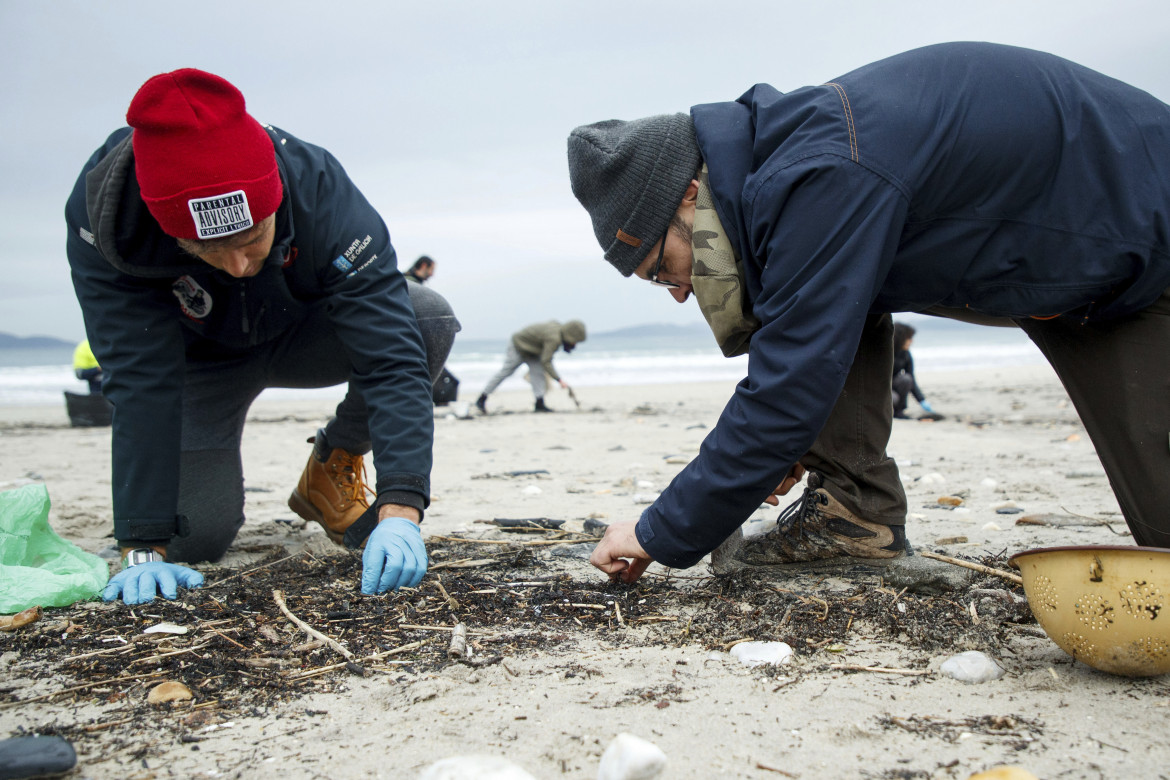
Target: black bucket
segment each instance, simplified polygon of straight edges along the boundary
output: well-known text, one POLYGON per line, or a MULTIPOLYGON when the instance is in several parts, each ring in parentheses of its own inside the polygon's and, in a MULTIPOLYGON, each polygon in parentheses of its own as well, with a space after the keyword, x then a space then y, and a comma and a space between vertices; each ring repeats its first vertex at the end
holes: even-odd
POLYGON ((435 382, 433 386, 433 401, 436 406, 443 406, 456 399, 458 390, 459 380, 444 367, 439 377, 435 382))
POLYGON ((72 427, 105 427, 111 425, 112 419, 113 405, 101 394, 79 394, 64 390, 67 411, 72 427))

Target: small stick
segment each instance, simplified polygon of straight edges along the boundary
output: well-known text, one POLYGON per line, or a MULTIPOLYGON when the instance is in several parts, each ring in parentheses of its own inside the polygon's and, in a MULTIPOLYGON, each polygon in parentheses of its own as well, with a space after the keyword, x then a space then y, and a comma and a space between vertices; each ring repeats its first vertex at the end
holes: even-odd
MULTIPOLYGON (((429 626, 409 624, 395 624, 396 627, 401 629, 416 630, 443 631, 453 631, 455 627, 447 626, 429 626)), ((484 634, 488 632, 474 630, 467 632, 471 634, 484 634)))
POLYGON ((627 627, 626 626, 618 604, 615 600, 614 605, 614 610, 615 614, 618 624, 624 628, 627 627))
POLYGON ((334 640, 320 632, 291 613, 285 603, 282 593, 278 590, 273 590, 272 595, 274 600, 278 607, 288 619, 312 637, 322 641, 343 656, 350 662, 356 662, 356 656, 334 640))
POLYGON ((213 633, 221 637, 241 649, 245 649, 246 650, 245 646, 218 630, 213 628, 208 629, 213 633))
POLYGON ((68 688, 55 692, 31 698, 8 702, 0 703, 0 709, 3 709, 20 705, 49 699, 61 695, 82 690, 93 687, 125 681, 147 678, 157 677, 166 673, 162 671, 155 671, 138 675, 96 681, 68 688))
POLYGON ((436 581, 437 586, 451 610, 458 610, 460 607, 460 603, 447 592, 442 582, 441 577, 437 576, 436 581))
POLYGON ((296 553, 296 554, 288 556, 272 562, 229 576, 206 585, 207 588, 216 587, 231 580, 245 576, 254 572, 262 570, 307 553, 296 553))
POLYGON ((91 657, 93 656, 128 652, 134 648, 133 644, 128 644, 120 647, 103 650, 95 651, 88 653, 72 656, 62 659, 61 663, 66 663, 91 657))
POLYGON ((209 645, 211 641, 208 641, 192 647, 177 651, 140 658, 132 661, 130 665, 142 663, 152 663, 168 657, 194 652, 203 648, 209 645))
POLYGON ((466 559, 458 561, 444 562, 434 564, 429 566, 429 570, 433 571, 441 569, 450 569, 479 568, 498 564, 500 562, 495 559, 466 559))
POLYGON ((983 573, 996 576, 1019 585, 1024 584, 1021 576, 983 565, 954 558, 927 551, 919 551, 917 554, 983 573))
POLYGON ((830 664, 828 668, 838 670, 857 671, 892 674, 911 676, 928 676, 934 673, 929 670, 920 670, 902 669, 873 666, 867 666, 855 664, 830 664))
POLYGON ((756 768, 764 771, 768 771, 777 773, 790 778, 797 778, 800 776, 793 773, 757 762, 756 768))
POLYGON ((463 659, 467 654, 467 626, 463 623, 457 623, 452 630, 447 654, 449 658, 456 659, 463 659))
MULTIPOLYGON (((390 656, 417 649, 431 640, 423 640, 401 646, 395 649, 357 659, 361 662, 375 662, 390 656)), ((286 679, 290 681, 297 681, 322 674, 326 672, 346 667, 349 662, 343 662, 313 669, 307 671, 289 675, 286 679)))

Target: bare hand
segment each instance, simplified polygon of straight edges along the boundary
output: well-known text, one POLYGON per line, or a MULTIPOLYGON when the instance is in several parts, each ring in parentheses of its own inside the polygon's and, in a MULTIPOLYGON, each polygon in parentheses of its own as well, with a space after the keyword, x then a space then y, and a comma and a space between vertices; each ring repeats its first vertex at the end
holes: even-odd
POLYGON ((610 576, 611 580, 619 579, 628 584, 636 582, 653 560, 644 550, 634 534, 637 521, 620 521, 610 525, 590 558, 590 563, 610 576))
POLYGON ((780 484, 773 492, 773 494, 764 499, 765 503, 769 504, 773 506, 778 506, 779 502, 778 496, 786 495, 792 488, 801 481, 806 472, 805 468, 799 463, 795 463, 780 484))

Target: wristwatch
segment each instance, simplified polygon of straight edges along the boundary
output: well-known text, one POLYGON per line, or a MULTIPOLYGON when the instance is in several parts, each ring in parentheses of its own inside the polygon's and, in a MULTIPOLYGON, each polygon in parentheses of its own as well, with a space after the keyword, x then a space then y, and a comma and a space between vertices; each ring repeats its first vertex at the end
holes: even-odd
POLYGON ((144 547, 131 549, 125 552, 122 557, 122 565, 123 569, 136 565, 151 562, 161 562, 165 561, 165 557, 153 548, 144 547))

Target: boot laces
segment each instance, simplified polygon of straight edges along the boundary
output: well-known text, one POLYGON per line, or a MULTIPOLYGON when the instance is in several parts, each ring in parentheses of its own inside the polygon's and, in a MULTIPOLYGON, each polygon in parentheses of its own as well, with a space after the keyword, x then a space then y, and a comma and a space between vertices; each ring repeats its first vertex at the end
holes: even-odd
POLYGON ((785 536, 803 536, 805 524, 814 522, 820 519, 820 507, 828 504, 828 498, 815 487, 811 485, 804 490, 801 498, 784 509, 778 517, 776 533, 785 536))
POLYGON ((360 455, 354 455, 343 450, 339 450, 333 467, 335 485, 345 498, 368 507, 369 503, 366 494, 374 495, 374 491, 366 484, 366 472, 364 458, 360 455))

